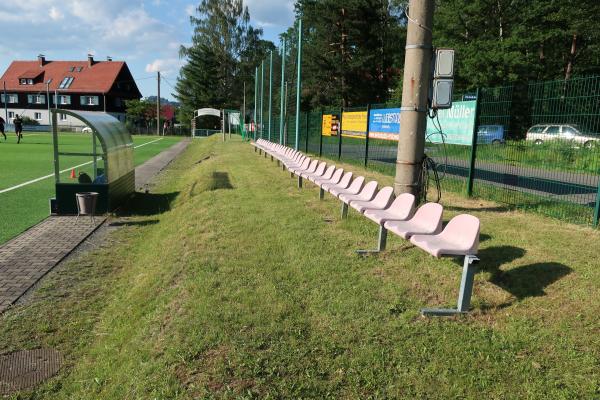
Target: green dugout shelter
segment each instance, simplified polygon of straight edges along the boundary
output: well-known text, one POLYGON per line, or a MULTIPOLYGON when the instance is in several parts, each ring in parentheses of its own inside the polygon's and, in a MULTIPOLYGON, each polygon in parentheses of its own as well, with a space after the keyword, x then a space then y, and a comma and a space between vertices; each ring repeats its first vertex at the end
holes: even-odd
POLYGON ((51 203, 51 211, 56 214, 63 215, 77 214, 76 193, 83 192, 95 192, 99 193, 96 209, 96 214, 101 214, 115 209, 135 192, 135 171, 133 157, 134 146, 132 138, 124 124, 109 114, 102 112, 77 111, 58 109, 52 109, 52 120, 54 159, 54 170, 56 186, 56 197, 51 203), (63 151, 58 133, 57 120, 58 114, 66 114, 78 119, 88 126, 91 130, 91 152, 81 152, 63 151), (64 174, 64 169, 73 166, 73 157, 80 159, 90 158, 88 162, 79 163, 78 166, 90 172, 91 183, 81 183, 70 181, 68 175, 64 174))

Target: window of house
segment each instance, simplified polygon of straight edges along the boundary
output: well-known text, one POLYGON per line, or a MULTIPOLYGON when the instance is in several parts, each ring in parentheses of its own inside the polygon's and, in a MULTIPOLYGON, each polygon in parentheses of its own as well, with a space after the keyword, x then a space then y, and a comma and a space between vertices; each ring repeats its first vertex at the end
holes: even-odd
POLYGON ((82 68, 81 66, 77 68, 77 72, 81 72, 83 70, 83 66, 82 68))
POLYGON ((71 85, 74 79, 73 77, 67 76, 68 77, 64 77, 59 86, 59 89, 68 89, 71 85))
POLYGON ((33 79, 29 78, 28 80, 27 78, 27 84, 29 85, 33 85, 34 82, 33 79))
POLYGON ((6 101, 10 104, 13 104, 18 103, 18 95, 16 94, 7 94, 6 97, 4 93, 3 93, 1 94, 0 95, 0 102, 5 103, 7 97, 8 101, 6 101))
POLYGON ((61 105, 70 105, 71 103, 71 96, 67 95, 59 95, 58 98, 58 103, 61 105))
POLYGON ((35 112, 34 115, 34 119, 40 121, 38 120, 42 120, 42 116, 41 112, 35 112))
POLYGON ((99 103, 99 97, 97 96, 81 96, 81 105, 91 106, 98 105, 99 103))
POLYGON ((67 119, 67 115, 62 113, 60 115, 59 113, 60 121, 66 121, 67 119))
POLYGON ((11 111, 11 112, 8 113, 8 118, 11 119, 15 117, 15 113, 11 111))
POLYGON ((44 95, 28 95, 28 103, 31 104, 45 104, 46 100, 44 95))
POLYGON ((73 66, 72 65, 69 69, 69 72, 74 72, 75 71, 75 67, 73 66))

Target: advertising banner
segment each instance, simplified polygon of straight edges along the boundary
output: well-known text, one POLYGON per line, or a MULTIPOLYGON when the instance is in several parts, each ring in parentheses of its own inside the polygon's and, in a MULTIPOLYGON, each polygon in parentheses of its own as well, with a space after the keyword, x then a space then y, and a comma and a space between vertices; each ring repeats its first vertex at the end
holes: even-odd
POLYGON ((370 111, 369 132, 369 138, 388 140, 398 140, 398 136, 400 131, 400 108, 391 108, 389 109, 374 109, 370 111))
MULTIPOLYGON (((452 108, 438 111, 439 124, 444 134, 444 140, 446 144, 472 145, 472 139, 475 122, 475 117, 476 101, 472 101, 461 101, 453 103, 452 108)), ((434 143, 442 143, 442 136, 438 133, 438 128, 434 125, 432 120, 428 118, 427 127, 427 131, 428 141, 434 143)))
POLYGON ((343 112, 342 117, 342 136, 345 137, 359 138, 366 139, 367 122, 367 111, 355 111, 353 112, 343 112))
POLYGON ((339 121, 337 115, 327 114, 323 114, 322 121, 322 136, 337 136, 339 128, 339 121))

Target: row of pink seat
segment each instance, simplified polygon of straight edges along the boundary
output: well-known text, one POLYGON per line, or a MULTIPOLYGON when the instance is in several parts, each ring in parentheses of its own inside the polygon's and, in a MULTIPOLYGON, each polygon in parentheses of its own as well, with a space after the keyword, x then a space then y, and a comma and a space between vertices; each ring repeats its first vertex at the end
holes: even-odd
POLYGON ((388 231, 408 240, 417 247, 436 257, 447 256, 464 256, 463 273, 457 309, 422 309, 424 315, 449 315, 469 311, 473 281, 474 269, 473 265, 478 261, 477 254, 479 243, 480 222, 477 218, 468 214, 463 214, 453 217, 442 230, 443 207, 436 203, 426 203, 415 210, 415 196, 407 193, 395 197, 393 188, 389 186, 378 189, 378 181, 368 181, 362 176, 356 176, 351 172, 309 157, 303 153, 282 145, 260 139, 253 143, 256 151, 269 155, 281 165, 283 170, 289 170, 292 177, 297 175, 299 188, 303 186, 303 180, 307 180, 319 187, 319 198, 323 200, 325 191, 342 201, 342 219, 347 216, 349 206, 379 225, 379 237, 377 250, 358 250, 359 253, 381 252, 385 249, 388 231))

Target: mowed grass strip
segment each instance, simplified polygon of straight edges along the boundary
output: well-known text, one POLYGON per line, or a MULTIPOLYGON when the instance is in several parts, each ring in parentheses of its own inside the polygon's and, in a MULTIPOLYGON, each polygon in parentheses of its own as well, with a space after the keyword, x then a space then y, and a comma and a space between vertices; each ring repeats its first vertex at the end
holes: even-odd
MULTIPOLYGON (((52 136, 48 133, 26 133, 21 143, 17 145, 15 137, 9 134, 6 143, 0 138, 0 191, 22 183, 52 174, 54 170, 53 157, 52 136)), ((49 215, 49 199, 55 195, 54 184, 54 177, 52 177, 0 194, 0 244, 6 241, 39 222, 49 215)), ((134 162, 136 167, 181 140, 181 137, 133 136, 134 146, 141 146, 134 150, 134 162)), ((92 152, 91 135, 79 133, 61 133, 59 137, 60 150, 71 152, 92 152)), ((62 156, 60 169, 64 170, 91 161, 91 157, 70 157, 62 156)), ((76 169, 76 174, 83 172, 93 175, 93 168, 91 164, 76 169)), ((66 181, 70 181, 70 170, 61 175, 66 181)))
MULTIPOLYGON (((597 261, 599 232, 519 212, 507 212, 496 204, 445 196, 446 218, 466 210, 482 220, 481 272, 476 275, 473 312, 468 316, 445 319, 426 319, 419 316, 419 307, 454 305, 460 278, 460 265, 451 259, 435 259, 391 235, 387 253, 361 259, 353 250, 374 246, 378 227, 351 211, 348 220, 339 220, 339 203, 328 196, 320 202, 314 185, 298 190, 289 175, 254 153, 248 144, 214 138, 193 143, 162 177, 158 192, 141 197, 137 217, 128 218, 126 226, 110 236, 108 244, 52 273, 27 304, 11 309, 0 318, 0 352, 49 346, 63 351, 67 364, 58 376, 25 397, 61 399, 216 398, 473 398, 554 398, 593 398, 599 396, 600 358, 597 287, 600 280, 597 261)), ((354 171, 390 184, 391 178, 352 167, 354 171)))

